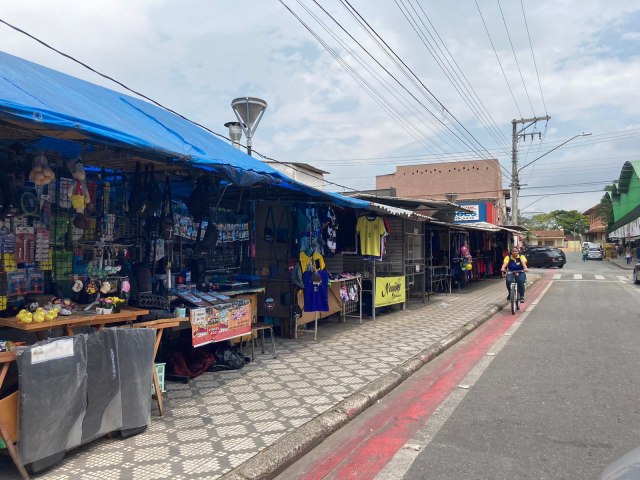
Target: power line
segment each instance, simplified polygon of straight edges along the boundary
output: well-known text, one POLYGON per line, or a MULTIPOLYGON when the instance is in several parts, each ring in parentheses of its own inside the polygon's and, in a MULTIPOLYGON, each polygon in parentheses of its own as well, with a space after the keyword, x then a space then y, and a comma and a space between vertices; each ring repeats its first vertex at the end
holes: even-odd
POLYGON ((590 193, 594 193, 598 192, 605 193, 605 191, 603 190, 586 190, 582 191, 577 191, 561 192, 549 193, 530 195, 522 195, 519 197, 527 197, 548 196, 553 196, 564 195, 575 194, 590 193))
MULTIPOLYGON (((414 155, 375 157, 363 157, 335 159, 317 159, 316 161, 325 164, 343 164, 347 162, 366 162, 367 165, 379 163, 389 165, 388 160, 399 159, 414 159, 418 161, 422 161, 428 164, 429 156, 425 154, 416 154, 414 155)), ((587 140, 580 140, 559 148, 556 150, 561 151, 595 145, 630 139, 640 137, 640 133, 631 133, 627 135, 623 135, 624 131, 620 132, 598 135, 594 135, 589 138, 608 135, 619 135, 616 137, 609 137, 601 139, 587 140)), ((450 152, 452 161, 469 160, 468 152, 464 151, 450 152)), ((555 141, 551 142, 540 142, 538 152, 542 146, 551 147, 562 143, 562 141, 555 141)), ((395 162, 392 164, 403 165, 411 165, 412 163, 395 162)), ((633 155, 639 159, 640 155, 633 155)), ((622 158, 620 157, 607 157, 610 158, 622 158)), ((492 150, 497 153, 497 150, 492 150)))
MULTIPOLYGON (((281 2, 287 9, 345 69, 364 87, 366 92, 388 113, 417 141, 441 158, 446 158, 450 156, 437 143, 433 142, 443 153, 436 152, 429 144, 425 143, 407 128, 407 123, 421 135, 425 138, 429 137, 417 126, 408 120, 393 104, 350 65, 334 50, 298 15, 281 0, 281 2)), ((406 108, 413 111, 415 115, 422 118, 435 136, 441 135, 431 126, 435 123, 421 112, 398 96, 398 92, 394 90, 392 85, 379 74, 369 67, 359 54, 344 42, 299 0, 297 0, 298 4, 319 24, 324 28, 327 33, 345 49, 371 75, 398 101, 406 108)), ((447 144, 452 147, 448 140, 444 139, 447 144)))
MULTIPOLYGON (((176 115, 186 121, 203 129, 212 134, 231 142, 231 140, 223 135, 219 134, 205 126, 186 117, 170 108, 165 106, 153 99, 127 86, 123 83, 111 77, 96 70, 85 63, 79 60, 74 57, 59 50, 25 31, 11 24, 0 18, 0 22, 17 31, 29 37, 49 49, 80 65, 98 75, 119 85, 126 90, 140 97, 145 99, 163 109, 176 115)), ((264 158, 272 161, 276 163, 285 165, 294 170, 303 173, 309 174, 309 172, 295 167, 285 162, 280 161, 273 158, 267 157, 254 150, 256 154, 264 158)), ((353 189, 330 181, 324 180, 327 184, 334 185, 344 189, 355 190, 353 189)))
MULTIPOLYGON (((357 41, 353 35, 349 32, 328 12, 317 2, 314 3, 354 42, 388 75, 409 95, 417 102, 439 123, 444 127, 447 132, 473 150, 474 155, 481 157, 483 156, 475 147, 470 145, 467 141, 455 132, 436 115, 425 105, 416 98, 414 94, 374 57, 368 49, 364 48, 361 43, 357 41)), ((407 77, 415 84, 416 82, 400 67, 401 59, 392 57, 388 51, 384 50, 381 43, 385 43, 380 37, 374 38, 367 27, 371 28, 362 17, 356 17, 357 11, 353 12, 342 2, 345 7, 349 12, 367 32, 374 40, 374 41, 407 77)), ((290 7, 280 0, 280 2, 298 21, 302 23, 305 27, 326 49, 331 49, 320 38, 290 7)), ((443 106, 437 98, 426 97, 431 104, 439 107, 443 106)), ((311 14, 309 10, 298 0, 298 2, 307 12, 311 14)), ((340 57, 335 55, 330 51, 335 59, 340 57)), ((394 52, 385 44, 388 49, 394 52)), ((332 35, 336 40, 336 35, 332 35)), ((317 17, 313 17, 318 21, 317 17)), ((442 155, 449 155, 445 153, 442 155)))
POLYGON ((112 77, 102 73, 83 62, 70 55, 59 50, 31 34, 15 26, 0 18, 0 23, 2 23, 16 31, 25 35, 49 49, 70 60, 78 64, 101 77, 113 82, 128 91, 138 96, 147 100, 157 106, 169 112, 170 112, 187 121, 202 128, 215 135, 230 141, 228 138, 211 130, 203 125, 192 120, 184 116, 176 111, 137 91, 129 87, 123 83, 117 80, 112 77))
POLYGON ((507 35, 514 57, 515 62, 521 78, 526 95, 534 117, 536 117, 535 113, 524 79, 517 57, 512 41, 507 24, 500 2, 500 0, 497 0, 497 2, 507 35))
POLYGON ((458 94, 481 124, 486 128, 490 136, 495 140, 498 145, 502 145, 505 154, 509 153, 508 148, 504 135, 495 125, 490 122, 482 108, 477 95, 469 83, 465 83, 458 70, 463 74, 455 60, 437 32, 433 24, 424 10, 420 5, 421 14, 412 4, 411 0, 407 0, 408 6, 404 4, 404 0, 394 0, 404 17, 458 94), (429 28, 422 18, 424 16, 458 69, 457 71, 429 28), (413 12, 413 16, 409 10, 409 7, 413 12), (427 34, 432 40, 427 39, 427 34), (418 20, 422 26, 418 25, 418 20))
MULTIPOLYGON (((544 188, 562 188, 578 186, 599 185, 607 186, 613 183, 610 181, 597 181, 593 182, 584 182, 568 184, 564 184, 546 185, 526 187, 522 187, 521 190, 534 190, 544 188)), ((494 190, 474 191, 468 191, 462 192, 460 193, 466 195, 473 194, 477 194, 496 193, 495 188, 494 190)), ((413 198, 414 197, 419 197, 422 195, 410 195, 412 196, 400 195, 403 197, 413 198)))
POLYGON ((520 0, 524 21, 531 50, 534 65, 541 96, 544 108, 545 114, 547 116, 547 108, 541 85, 540 78, 537 66, 537 64, 532 43, 529 29, 524 7, 523 0, 520 0))
MULTIPOLYGON (((351 14, 363 27, 376 42, 380 41, 386 49, 384 52, 401 70, 409 80, 417 87, 416 80, 423 90, 429 94, 428 99, 433 99, 438 107, 450 117, 454 120, 456 128, 463 136, 467 135, 477 145, 488 154, 490 159, 491 156, 486 149, 442 103, 407 65, 377 32, 347 0, 339 0, 351 14), (403 66, 405 70, 402 70, 403 66)), ((441 122, 456 138, 461 138, 445 124, 441 122)), ((461 139, 463 143, 476 152, 477 149, 467 144, 465 140, 461 139)), ((504 170, 506 175, 510 175, 508 171, 504 170)), ((317 0, 313 1, 318 4, 317 0)))
POLYGON ((517 110, 521 118, 523 118, 521 111, 511 87, 504 70, 491 36, 483 15, 477 0, 474 0, 478 11, 480 15, 483 24, 493 50, 499 65, 508 88, 517 110))

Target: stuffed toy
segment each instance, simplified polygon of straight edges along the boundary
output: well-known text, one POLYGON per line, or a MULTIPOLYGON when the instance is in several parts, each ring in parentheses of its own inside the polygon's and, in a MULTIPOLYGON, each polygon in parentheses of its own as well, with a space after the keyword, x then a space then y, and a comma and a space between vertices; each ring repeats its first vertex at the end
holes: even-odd
POLYGON ((67 193, 67 194, 70 199, 71 204, 77 214, 82 215, 84 214, 86 205, 90 203, 90 199, 89 192, 87 187, 85 170, 82 163, 79 160, 70 162, 68 167, 72 174, 74 180, 71 184, 67 193))

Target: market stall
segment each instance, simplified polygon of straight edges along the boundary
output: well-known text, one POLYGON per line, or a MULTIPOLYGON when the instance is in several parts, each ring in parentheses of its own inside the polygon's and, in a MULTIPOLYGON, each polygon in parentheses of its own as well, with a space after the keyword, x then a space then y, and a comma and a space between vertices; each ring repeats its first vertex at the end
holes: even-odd
POLYGON ((245 155, 198 126, 153 105, 1 53, 3 76, 0 86, 0 317, 0 340, 21 340, 28 344, 16 357, 20 382, 5 382, 3 394, 14 395, 20 386, 19 404, 21 413, 19 451, 34 472, 48 467, 64 456, 64 452, 113 430, 132 435, 145 427, 150 417, 150 393, 152 379, 162 414, 162 389, 154 362, 165 329, 172 330, 164 338, 169 349, 186 338, 190 351, 204 351, 204 345, 226 341, 269 328, 258 325, 261 307, 270 303, 259 297, 277 279, 289 279, 288 264, 267 258, 266 274, 262 260, 265 254, 258 236, 266 241, 264 205, 280 206, 321 204, 351 211, 366 208, 369 203, 319 191, 296 182, 259 161, 245 155), (111 371, 118 371, 118 383, 112 385, 114 394, 121 393, 117 404, 110 404, 110 422, 91 432, 78 429, 77 417, 89 409, 96 419, 105 412, 82 393, 100 387, 111 371), (38 402, 53 397, 60 402, 46 406, 48 413, 70 421, 50 432, 53 436, 36 436, 41 426, 30 412, 44 406, 38 402), (65 377, 75 369, 56 370, 62 363, 72 361, 86 369, 87 384, 65 377), (34 387, 45 378, 58 378, 59 395, 34 387), (112 351, 117 341, 119 354, 110 357, 120 368, 110 370, 104 352, 112 351), (140 414, 131 422, 124 418, 134 410, 140 414), (125 328, 104 328, 116 324, 125 328))

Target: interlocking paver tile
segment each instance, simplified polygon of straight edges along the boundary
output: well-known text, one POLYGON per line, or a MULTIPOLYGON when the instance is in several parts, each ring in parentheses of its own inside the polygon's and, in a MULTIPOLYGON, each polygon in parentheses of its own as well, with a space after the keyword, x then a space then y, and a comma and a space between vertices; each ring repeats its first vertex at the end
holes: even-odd
MULTIPOLYGON (((473 284, 465 290, 448 295, 438 294, 424 304, 410 304, 407 310, 380 315, 375 321, 366 318, 361 326, 355 321, 340 323, 332 319, 320 322, 317 343, 309 331, 299 339, 277 339, 278 358, 256 352, 255 361, 248 364, 242 370, 207 373, 187 384, 167 382, 165 417, 157 417, 157 410, 147 431, 124 440, 109 439, 97 441, 68 453, 62 462, 37 478, 68 480, 89 479, 215 479, 239 465, 282 437, 335 405, 343 399, 437 341, 495 304, 504 301, 504 285, 502 280, 492 279, 473 284)), ((10 463, 0 456, 0 480, 20 478, 10 463)))

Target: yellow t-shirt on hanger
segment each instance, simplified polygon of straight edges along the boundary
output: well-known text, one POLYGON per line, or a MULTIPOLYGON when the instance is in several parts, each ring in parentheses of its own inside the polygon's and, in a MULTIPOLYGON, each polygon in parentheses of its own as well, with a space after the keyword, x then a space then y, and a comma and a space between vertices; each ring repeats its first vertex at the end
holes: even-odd
POLYGON ((300 258, 301 270, 302 272, 306 272, 308 270, 325 270, 325 264, 323 256, 317 252, 313 252, 312 256, 308 256, 304 251, 301 251, 299 257, 300 258), (310 268, 310 265, 313 261, 313 268, 310 268))
POLYGON ((357 222, 356 229, 360 238, 360 245, 361 255, 380 257, 381 239, 387 232, 383 221, 381 217, 376 216, 375 219, 369 219, 366 215, 362 215, 357 222))

